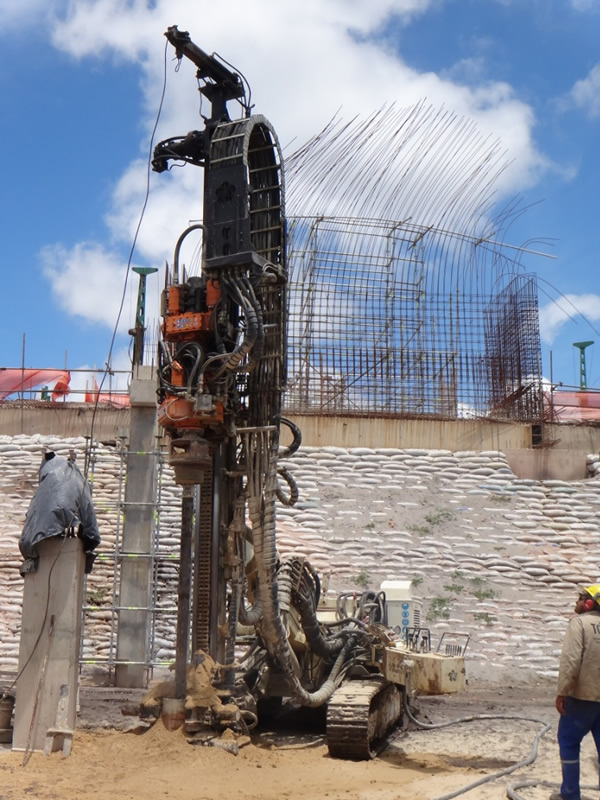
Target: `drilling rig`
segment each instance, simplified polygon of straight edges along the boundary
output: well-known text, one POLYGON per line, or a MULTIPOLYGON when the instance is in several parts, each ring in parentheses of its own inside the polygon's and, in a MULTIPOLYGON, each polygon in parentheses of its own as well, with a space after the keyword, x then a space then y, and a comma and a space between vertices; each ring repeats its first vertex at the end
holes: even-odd
POLYGON ((449 658, 399 644, 386 623, 385 595, 371 591, 343 610, 332 623, 319 621, 321 586, 318 574, 304 558, 279 559, 276 540, 276 501, 292 506, 299 496, 294 480, 280 461, 293 455, 302 442, 299 429, 282 415, 282 398, 286 384, 287 267, 282 156, 276 133, 266 118, 252 114, 244 79, 215 55, 209 55, 191 41, 190 34, 172 26, 165 34, 178 59, 188 58, 196 66, 199 90, 212 106, 203 129, 165 140, 155 147, 152 168, 161 173, 180 161, 204 168, 203 222, 190 225, 177 240, 162 299, 159 353, 158 420, 169 441, 169 461, 182 488, 182 520, 175 676, 175 697, 186 698, 186 727, 191 733, 205 727, 245 730, 255 725, 263 707, 283 700, 298 707, 327 707, 327 737, 331 755, 347 758, 371 758, 386 734, 402 715, 403 695, 425 685, 435 693, 459 690, 464 683, 464 663, 456 653, 449 658), (196 703, 187 693, 188 670, 208 662, 220 666, 210 674, 219 703, 196 703), (201 275, 188 277, 179 257, 186 237, 202 237, 201 275), (229 119, 228 102, 237 101, 244 111, 241 119, 229 119), (291 445, 283 447, 279 439, 282 426, 291 445), (240 657, 242 638, 248 645, 240 657))

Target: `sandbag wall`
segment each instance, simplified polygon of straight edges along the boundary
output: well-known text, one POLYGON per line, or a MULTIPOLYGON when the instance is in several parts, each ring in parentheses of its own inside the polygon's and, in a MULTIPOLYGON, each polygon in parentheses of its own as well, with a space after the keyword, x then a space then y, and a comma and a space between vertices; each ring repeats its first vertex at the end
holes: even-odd
MULTIPOLYGON (((38 471, 46 448, 65 458, 74 450, 78 466, 83 472, 86 461, 87 441, 82 437, 64 439, 48 436, 0 436, 0 522, 2 533, 0 540, 0 673, 9 673, 17 669, 23 580, 19 573, 21 561, 18 542, 26 513, 38 483, 38 471)), ((84 665, 100 668, 111 668, 116 657, 117 614, 122 544, 126 473, 126 452, 122 444, 110 445, 96 443, 89 453, 88 476, 92 487, 94 506, 102 539, 92 573, 86 578, 83 639, 81 657, 84 665)), ((157 453, 156 490, 153 513, 153 543, 150 555, 154 576, 154 592, 148 603, 153 622, 148 654, 148 663, 168 663, 174 652, 174 629, 178 571, 181 489, 174 483, 172 472, 164 463, 163 454, 157 453)))
MULTIPOLYGON (((306 556, 322 575, 330 593, 378 587, 383 579, 412 579, 416 600, 422 604, 423 623, 431 629, 434 645, 445 630, 471 634, 468 655, 473 664, 528 671, 537 676, 553 677, 566 621, 573 607, 577 585, 600 580, 600 463, 597 456, 588 456, 589 479, 578 482, 518 480, 501 452, 320 448, 303 448, 285 463, 300 487, 300 500, 294 508, 278 507, 278 540, 280 553, 306 556)), ((26 511, 37 484, 37 473, 45 447, 65 456, 74 448, 82 466, 86 444, 84 439, 14 436, 0 439, 0 671, 14 671, 17 665, 22 583, 17 543, 26 511)), ((123 453, 119 446, 98 445, 94 450, 93 479, 94 501, 103 541, 94 570, 87 582, 83 662, 108 666, 114 658, 119 559, 114 557, 122 525, 119 517, 124 488, 123 453)), ((164 664, 174 657, 176 587, 181 493, 163 462, 155 502, 155 595, 151 601, 154 623, 149 662, 164 664)))

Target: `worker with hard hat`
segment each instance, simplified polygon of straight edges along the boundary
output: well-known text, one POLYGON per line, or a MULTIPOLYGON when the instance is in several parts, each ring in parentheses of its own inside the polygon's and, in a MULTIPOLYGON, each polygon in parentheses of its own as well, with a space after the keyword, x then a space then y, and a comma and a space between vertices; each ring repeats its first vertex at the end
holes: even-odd
POLYGON ((560 716, 558 728, 558 740, 562 772, 562 783, 560 793, 553 793, 551 800, 581 800, 580 787, 580 746, 585 735, 592 733, 600 761, 600 583, 581 587, 575 606, 575 615, 569 621, 561 652, 557 693, 555 704, 560 716))

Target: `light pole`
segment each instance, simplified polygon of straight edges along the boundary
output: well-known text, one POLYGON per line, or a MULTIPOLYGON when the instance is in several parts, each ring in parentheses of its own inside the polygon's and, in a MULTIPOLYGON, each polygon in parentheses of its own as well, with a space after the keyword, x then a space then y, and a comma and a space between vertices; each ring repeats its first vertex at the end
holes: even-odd
POLYGON ((132 267, 133 271, 140 276, 137 301, 135 325, 129 332, 133 337, 133 354, 132 361, 133 367, 142 365, 143 361, 144 342, 145 320, 146 282, 147 275, 155 273, 159 270, 153 267, 132 267))
POLYGON ((578 348, 580 352, 580 389, 587 389, 586 365, 585 354, 585 349, 590 346, 595 342, 590 340, 590 341, 577 342, 573 343, 573 346, 578 348))

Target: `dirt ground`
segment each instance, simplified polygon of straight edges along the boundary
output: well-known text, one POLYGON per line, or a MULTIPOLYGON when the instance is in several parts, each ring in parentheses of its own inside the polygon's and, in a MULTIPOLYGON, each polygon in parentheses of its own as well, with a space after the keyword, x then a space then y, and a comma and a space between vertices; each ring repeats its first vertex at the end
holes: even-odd
MULTIPOLYGON (((466 693, 450 697, 419 699, 420 719, 438 724, 465 716, 500 715, 508 718, 477 720, 429 730, 400 730, 380 756, 366 763, 330 759, 320 730, 261 730, 236 756, 217 748, 188 744, 182 730, 169 732, 160 721, 143 733, 126 730, 136 721, 119 713, 124 702, 139 700, 139 695, 121 690, 84 686, 72 754, 66 758, 60 753, 31 755, 24 766, 24 754, 0 748, 0 800, 48 799, 53 800, 210 800, 217 797, 269 800, 300 797, 304 800, 395 800, 402 798, 429 800, 452 796, 456 792, 527 759, 542 724, 514 718, 531 717, 549 723, 551 728, 541 739, 536 760, 509 775, 500 776, 461 795, 476 800, 506 798, 508 785, 532 781, 557 782, 560 774, 556 741, 557 716, 553 706, 553 683, 544 682, 520 686, 470 686, 466 693)), ((583 742, 582 784, 597 784, 597 760, 592 741, 583 742)), ((548 798, 552 788, 544 784, 516 789, 524 800, 548 798)))

